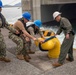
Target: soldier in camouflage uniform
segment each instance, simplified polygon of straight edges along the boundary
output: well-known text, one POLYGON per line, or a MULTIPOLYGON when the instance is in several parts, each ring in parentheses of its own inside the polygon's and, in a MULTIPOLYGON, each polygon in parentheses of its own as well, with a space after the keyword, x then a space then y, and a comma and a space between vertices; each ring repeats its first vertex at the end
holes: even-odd
POLYGON ((9 30, 11 30, 11 32, 16 33, 16 30, 15 29, 10 27, 6 21, 4 17, 1 12, 2 8, 2 2, 0 0, 0 61, 10 62, 10 59, 6 58, 6 49, 5 51, 6 47, 3 35, 1 33, 1 28, 5 28, 4 27, 8 29, 9 30))
POLYGON ((26 30, 26 24, 31 18, 31 14, 28 12, 24 12, 22 15, 23 17, 19 19, 18 20, 13 26, 15 29, 19 31, 19 32, 18 36, 17 34, 10 33, 9 36, 9 38, 13 40, 13 42, 15 42, 17 44, 16 55, 18 59, 23 60, 23 59, 28 62, 29 62, 30 57, 28 53, 27 52, 27 44, 26 40, 27 42, 26 38, 25 40, 26 36, 34 40, 36 40, 36 38, 35 38, 29 34, 26 30))
POLYGON ((54 67, 57 67, 63 65, 65 59, 71 62, 74 61, 73 53, 73 49, 74 35, 75 33, 74 32, 71 24, 67 18, 61 17, 61 13, 57 11, 53 13, 53 15, 54 19, 58 22, 60 22, 60 26, 56 34, 57 35, 59 35, 63 30, 63 32, 65 36, 65 37, 62 43, 59 57, 58 62, 53 64, 54 67), (66 57, 68 53, 68 58, 66 58, 66 57))
MULTIPOLYGON (((34 35, 38 34, 43 38, 44 38, 43 34, 40 30, 40 28, 42 24, 43 23, 39 20, 35 20, 34 22, 27 22, 26 25, 26 29, 30 35, 31 34, 32 36, 36 36, 34 35)), ((32 42, 31 39, 27 37, 28 41, 27 40, 28 48, 28 53, 31 54, 36 53, 32 51, 31 50, 31 44, 33 44, 33 40, 32 42)), ((33 47, 34 47, 34 46, 33 45, 33 47)))

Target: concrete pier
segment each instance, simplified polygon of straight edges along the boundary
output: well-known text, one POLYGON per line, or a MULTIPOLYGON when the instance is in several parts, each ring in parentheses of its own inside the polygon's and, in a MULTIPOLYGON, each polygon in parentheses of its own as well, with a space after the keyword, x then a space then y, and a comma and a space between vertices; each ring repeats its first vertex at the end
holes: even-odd
POLYGON ((57 61, 57 59, 49 59, 47 56, 47 52, 44 52, 40 51, 37 47, 36 50, 35 54, 30 54, 30 55, 32 59, 31 58, 29 63, 25 62, 27 61, 17 59, 15 54, 16 50, 16 45, 13 41, 8 38, 8 33, 9 31, 5 29, 4 30, 3 28, 2 33, 4 36, 5 42, 7 47, 6 52, 7 50, 7 57, 11 59, 11 62, 10 63, 6 63, 2 61, 0 61, 0 75, 76 75, 76 55, 76 50, 74 50, 74 59, 75 61, 73 62, 69 62, 65 60, 64 66, 63 64, 62 66, 57 68, 53 68, 52 63, 53 63, 57 61))
POLYGON ((72 13, 75 12, 76 12, 76 8, 75 10, 76 4, 76 0, 21 0, 22 4, 22 10, 23 12, 28 11, 32 14, 32 21, 37 20, 35 19, 39 19, 43 22, 46 22, 54 20, 53 19, 52 15, 54 11, 59 11, 63 13, 61 14, 69 19, 74 19, 76 16, 75 17, 76 13, 72 13), (68 12, 69 11, 71 12, 68 12))

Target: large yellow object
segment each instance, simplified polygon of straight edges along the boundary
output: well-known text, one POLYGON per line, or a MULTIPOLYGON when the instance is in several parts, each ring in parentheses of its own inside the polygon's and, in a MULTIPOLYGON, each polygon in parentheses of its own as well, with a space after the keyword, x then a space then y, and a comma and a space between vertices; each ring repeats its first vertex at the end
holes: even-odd
POLYGON ((10 24, 10 26, 13 26, 13 24, 10 24))
MULTIPOLYGON (((58 58, 60 53, 60 40, 59 42, 58 38, 55 37, 45 42, 40 44, 39 41, 44 40, 46 40, 42 38, 38 38, 37 42, 36 40, 35 42, 36 46, 37 46, 41 49, 40 50, 44 51, 48 51, 48 57, 51 58, 58 58)), ((50 37, 46 37, 44 38, 48 38, 50 37)))
POLYGON ((46 30, 44 30, 42 31, 44 36, 46 37, 47 36, 54 36, 56 34, 52 31, 46 30))

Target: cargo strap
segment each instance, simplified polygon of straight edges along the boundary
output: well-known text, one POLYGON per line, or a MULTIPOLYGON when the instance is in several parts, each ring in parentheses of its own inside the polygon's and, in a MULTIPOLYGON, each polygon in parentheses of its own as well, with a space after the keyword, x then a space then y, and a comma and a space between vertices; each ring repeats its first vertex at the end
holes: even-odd
POLYGON ((45 40, 44 42, 46 42, 54 38, 56 38, 56 36, 52 36, 46 39, 45 40))
MULTIPOLYGON (((56 38, 56 36, 52 36, 50 37, 46 39, 45 39, 44 43, 54 38, 56 38)), ((49 51, 47 50, 42 49, 41 44, 40 42, 39 45, 39 49, 42 51, 49 51)))

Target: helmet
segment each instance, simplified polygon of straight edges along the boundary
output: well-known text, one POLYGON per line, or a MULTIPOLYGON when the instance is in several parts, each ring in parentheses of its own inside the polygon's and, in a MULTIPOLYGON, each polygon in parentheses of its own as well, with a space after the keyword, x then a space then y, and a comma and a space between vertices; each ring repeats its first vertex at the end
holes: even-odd
POLYGON ((2 1, 0 0, 0 7, 4 6, 2 5, 2 1))
POLYGON ((61 13, 57 11, 53 13, 53 18, 55 19, 58 15, 62 14, 61 13))
POLYGON ((28 20, 31 20, 31 14, 29 12, 25 12, 21 15, 28 20))
POLYGON ((43 23, 39 20, 35 20, 34 23, 36 26, 40 28, 42 24, 43 23))

